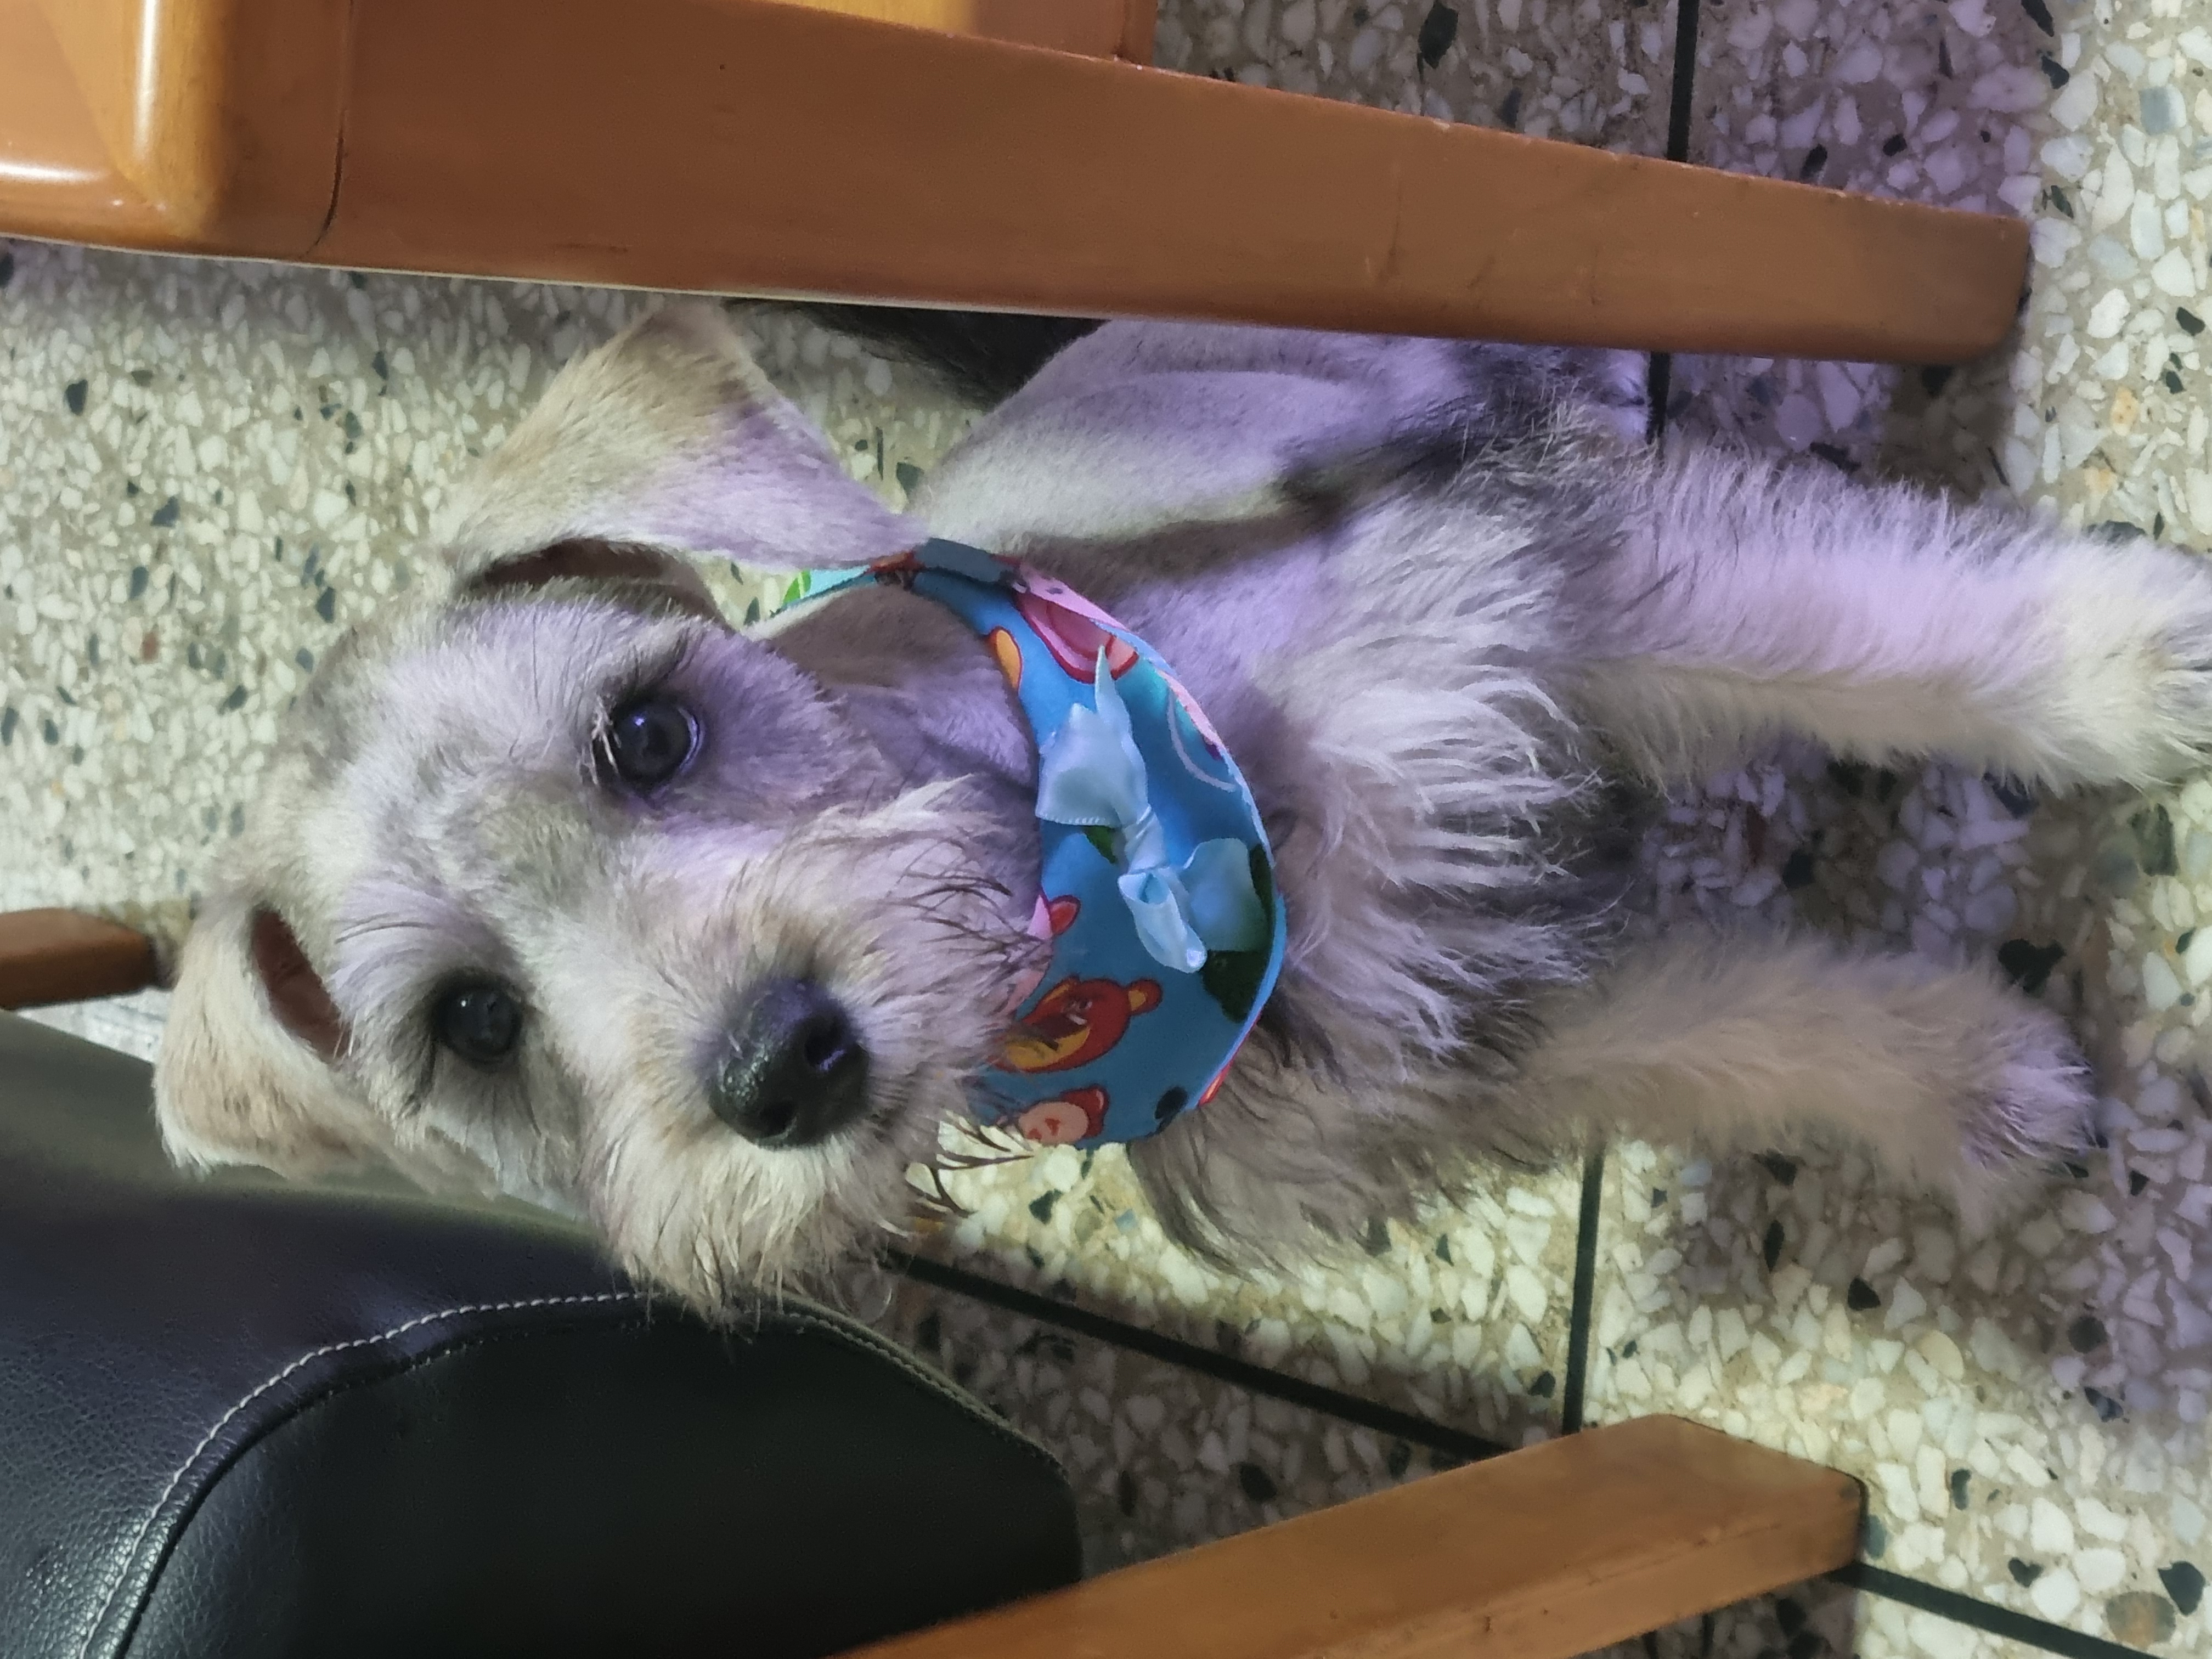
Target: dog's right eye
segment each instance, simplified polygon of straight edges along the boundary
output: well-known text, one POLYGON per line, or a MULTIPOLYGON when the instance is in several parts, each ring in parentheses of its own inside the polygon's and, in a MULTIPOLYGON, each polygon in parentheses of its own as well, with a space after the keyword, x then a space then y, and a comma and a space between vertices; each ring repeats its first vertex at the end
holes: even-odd
POLYGON ((439 1042, 462 1059, 481 1067, 499 1065, 513 1052, 520 1036, 523 1014, 515 998, 503 988, 486 981, 453 985, 440 997, 433 1011, 433 1021, 439 1042))
POLYGON ((696 752, 699 739, 698 723, 687 709, 663 697, 643 697, 621 705, 609 716, 599 741, 602 762, 617 780, 630 789, 645 792, 663 784, 684 769, 696 752))

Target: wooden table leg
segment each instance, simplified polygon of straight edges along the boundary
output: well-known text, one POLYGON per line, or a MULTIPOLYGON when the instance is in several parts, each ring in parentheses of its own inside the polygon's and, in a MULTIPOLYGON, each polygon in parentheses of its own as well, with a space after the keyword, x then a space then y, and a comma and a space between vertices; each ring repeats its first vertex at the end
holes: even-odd
POLYGON ((1849 1477, 1674 1418, 1651 1417, 1564 1437, 862 1650, 868 1659, 1566 1659, 1842 1566, 1856 1556, 1863 1494, 1849 1477))
POLYGON ((10 1009, 116 995, 148 988, 155 982, 156 963, 152 945, 144 935, 116 923, 64 909, 51 908, 0 913, 0 1009, 10 1009))

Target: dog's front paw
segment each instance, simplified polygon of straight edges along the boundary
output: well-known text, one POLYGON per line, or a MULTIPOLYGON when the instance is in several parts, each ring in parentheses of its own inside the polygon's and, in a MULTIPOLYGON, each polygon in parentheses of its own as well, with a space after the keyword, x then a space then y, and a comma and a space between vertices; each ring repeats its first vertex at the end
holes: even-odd
POLYGON ((1971 1231, 1982 1231, 2047 1180, 2055 1165, 2082 1157, 2095 1140, 2095 1094, 2091 1070, 2064 1024, 2047 1008, 2016 1000, 2003 1025, 1989 1033, 1990 1048, 1960 1112, 1960 1163, 1954 1180, 1961 1218, 1971 1231))

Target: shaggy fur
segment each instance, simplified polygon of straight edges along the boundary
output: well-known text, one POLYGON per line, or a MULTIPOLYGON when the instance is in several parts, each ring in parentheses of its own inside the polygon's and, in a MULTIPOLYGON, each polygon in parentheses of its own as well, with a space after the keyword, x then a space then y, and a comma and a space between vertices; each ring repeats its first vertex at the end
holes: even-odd
POLYGON ((1791 730, 1869 761, 1946 753, 2048 787, 2158 782, 2200 761, 2212 733, 2212 574, 2175 551, 2092 544, 2021 515, 1715 453, 1657 459, 1641 446, 1641 367, 1626 356, 1166 325, 1110 324, 1062 350, 945 459, 906 519, 851 482, 710 308, 667 310, 569 369, 447 515, 428 580, 331 653, 300 705, 185 951, 157 1094, 176 1154, 307 1170, 361 1157, 517 1194, 588 1218, 626 1262, 701 1303, 815 1272, 897 1230, 911 1211, 910 1166, 939 1158, 1034 954, 1022 931, 1036 886, 1032 742, 988 653, 927 600, 872 588, 741 634, 712 615, 684 553, 786 566, 851 566, 936 533, 1024 558, 1115 612, 1172 661, 1238 756, 1271 827, 1291 934, 1282 986, 1219 1097, 1130 1151, 1164 1223, 1183 1243, 1231 1256, 1293 1252, 1451 1188, 1483 1157, 1540 1157, 1604 1133, 1754 1141, 1855 1134, 1907 1180, 1951 1193, 1973 1221, 2085 1134, 2087 1080, 2059 1024, 1986 974, 1801 941, 1681 936, 1632 943, 1620 898, 1644 785, 1791 730), (816 979, 848 1008, 871 1060, 866 1115, 823 1146, 769 1151, 736 1136, 708 1109, 708 1079, 746 989, 778 975, 816 979), (607 712, 645 688, 682 702, 705 734, 693 768, 647 801, 605 787, 592 755, 607 712), (488 1071, 439 1048, 427 1009, 455 975, 496 978, 526 1010, 520 1051, 488 1071), (255 953, 270 915, 296 936, 305 963, 255 953))

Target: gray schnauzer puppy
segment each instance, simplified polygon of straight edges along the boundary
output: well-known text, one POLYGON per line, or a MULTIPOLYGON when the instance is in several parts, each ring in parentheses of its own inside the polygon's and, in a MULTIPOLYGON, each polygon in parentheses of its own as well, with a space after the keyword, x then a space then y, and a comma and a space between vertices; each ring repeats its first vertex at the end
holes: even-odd
POLYGON ((2044 787, 2160 783, 2201 763, 2212 740, 2212 569, 2151 544, 2098 544, 2021 514, 1740 456, 1643 447, 1640 365, 1627 356, 1191 325, 1112 323, 1066 348, 980 422, 901 516, 851 478, 710 307, 666 309, 574 365, 459 494, 416 586, 332 650, 302 696, 185 948, 157 1090, 167 1143, 180 1158, 307 1171, 365 1158, 526 1197, 588 1219, 629 1266, 699 1303, 809 1276, 898 1231, 915 1209, 911 1170, 946 1158, 1036 962, 1036 747, 991 654, 956 617, 909 592, 876 585, 744 630, 724 622, 685 555, 786 568, 858 566, 939 536, 1024 560, 1115 614, 1173 665, 1240 763, 1268 827, 1290 936, 1280 984, 1217 1096, 1128 1150, 1162 1221, 1183 1243, 1231 1256, 1291 1252, 1451 1189, 1480 1158, 1553 1154, 1595 1133, 1776 1143, 1846 1133, 1977 1221, 2086 1134, 2092 1091, 2061 1023, 1987 972, 1805 939, 1632 933, 1620 897, 1640 781, 1680 775, 1790 731, 1876 763, 1942 753, 2044 787), (765 1110, 758 1078, 781 1066, 799 1093, 765 1110))

